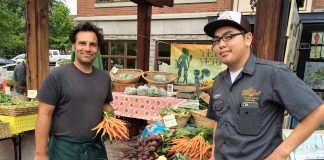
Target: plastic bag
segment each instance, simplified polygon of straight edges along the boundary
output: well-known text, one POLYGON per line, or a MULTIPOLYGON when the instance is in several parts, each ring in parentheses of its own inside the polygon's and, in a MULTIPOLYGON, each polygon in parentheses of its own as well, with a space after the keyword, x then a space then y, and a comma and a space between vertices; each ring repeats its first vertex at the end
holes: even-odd
POLYGON ((142 134, 141 135, 141 139, 145 138, 148 134, 153 134, 158 135, 156 134, 162 133, 168 130, 168 128, 164 126, 163 125, 161 122, 157 122, 153 124, 151 124, 146 126, 142 134))

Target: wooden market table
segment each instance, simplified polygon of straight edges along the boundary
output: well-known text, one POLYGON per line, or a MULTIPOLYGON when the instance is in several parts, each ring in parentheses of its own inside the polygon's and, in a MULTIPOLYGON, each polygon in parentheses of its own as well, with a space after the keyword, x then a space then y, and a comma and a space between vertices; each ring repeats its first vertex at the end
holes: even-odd
POLYGON ((112 93, 113 97, 113 100, 112 105, 115 110, 115 115, 128 117, 133 118, 148 120, 155 121, 159 121, 163 118, 158 114, 160 110, 168 105, 172 105, 174 106, 178 104, 180 104, 188 100, 186 99, 181 99, 173 97, 150 97, 146 96, 128 95, 124 93, 120 92, 114 92, 112 93))

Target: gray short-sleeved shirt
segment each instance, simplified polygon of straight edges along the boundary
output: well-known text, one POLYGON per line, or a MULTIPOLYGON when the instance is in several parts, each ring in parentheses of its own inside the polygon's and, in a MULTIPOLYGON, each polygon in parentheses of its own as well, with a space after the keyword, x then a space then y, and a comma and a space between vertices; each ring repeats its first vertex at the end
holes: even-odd
POLYGON ((55 106, 55 108, 52 119, 51 134, 58 136, 66 136, 82 138, 93 138, 96 133, 90 130, 102 121, 102 117, 103 105, 112 101, 111 84, 111 80, 108 74, 94 67, 93 72, 88 74, 82 72, 73 65, 75 64, 69 64, 67 65, 53 69, 46 77, 38 94, 38 99, 41 101, 55 106))
POLYGON ((220 160, 227 159, 234 160, 232 159, 248 160, 263 159, 269 155, 282 141, 282 126, 285 109, 297 120, 301 120, 308 114, 314 110, 323 103, 322 99, 307 86, 286 66, 282 63, 258 59, 251 53, 246 65, 236 79, 232 85, 228 70, 224 71, 218 75, 215 79, 207 114, 207 118, 213 119, 217 121, 217 125, 215 141, 215 159, 220 160))

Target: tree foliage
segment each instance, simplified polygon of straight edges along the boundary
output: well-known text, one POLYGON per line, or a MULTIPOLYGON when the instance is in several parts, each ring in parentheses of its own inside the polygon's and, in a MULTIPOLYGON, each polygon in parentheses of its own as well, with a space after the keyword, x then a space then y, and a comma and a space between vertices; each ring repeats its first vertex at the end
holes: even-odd
POLYGON ((54 4, 53 3, 53 8, 51 8, 51 12, 49 14, 49 30, 50 36, 49 38, 50 48, 57 49, 64 49, 70 47, 68 36, 68 33, 74 25, 73 19, 69 16, 70 12, 63 2, 58 2, 54 4))
MULTIPOLYGON (((25 30, 26 20, 25 22, 26 0, 0 0, 0 32, 1 30, 0 39, 0 57, 6 56, 13 55, 25 52, 26 47, 26 35, 25 30)), ((68 36, 68 32, 74 25, 72 17, 69 16, 70 11, 64 3, 59 0, 48 0, 49 6, 49 47, 57 49, 64 49, 69 46, 68 36)))

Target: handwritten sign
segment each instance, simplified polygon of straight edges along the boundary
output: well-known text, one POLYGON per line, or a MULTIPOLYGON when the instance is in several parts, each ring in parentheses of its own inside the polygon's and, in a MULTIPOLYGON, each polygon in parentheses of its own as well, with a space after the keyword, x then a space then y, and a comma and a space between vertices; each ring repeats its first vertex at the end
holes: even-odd
POLYGON ((5 94, 10 95, 11 95, 10 87, 5 87, 5 94))
POLYGON ((169 127, 167 128, 172 127, 177 125, 177 123, 175 117, 175 115, 173 114, 169 114, 171 115, 167 115, 162 118, 164 123, 165 127, 169 127))
POLYGON ((114 67, 111 69, 111 71, 114 75, 115 74, 118 72, 118 68, 114 67))
POLYGON ((7 69, 3 68, 1 69, 0 70, 0 80, 8 79, 7 69))
POLYGON ((27 97, 30 98, 36 98, 37 94, 37 90, 28 90, 27 93, 27 97))

